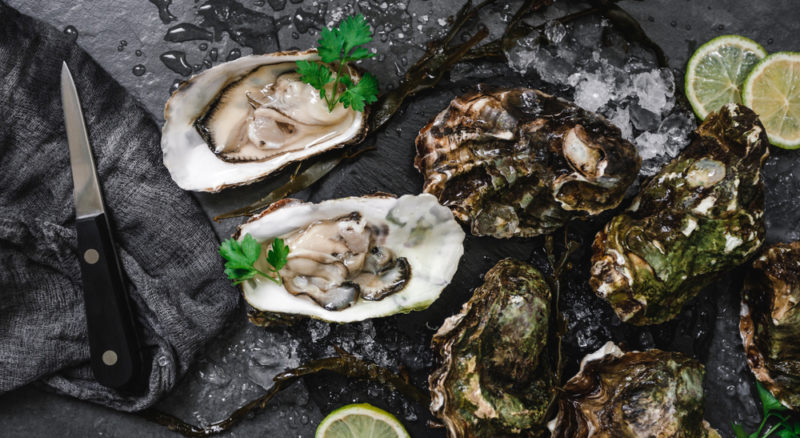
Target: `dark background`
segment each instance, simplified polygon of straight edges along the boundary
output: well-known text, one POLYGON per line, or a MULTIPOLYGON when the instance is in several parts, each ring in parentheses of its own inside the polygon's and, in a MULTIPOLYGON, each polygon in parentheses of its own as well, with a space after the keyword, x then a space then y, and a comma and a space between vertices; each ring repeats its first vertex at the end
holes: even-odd
MULTIPOLYGON (((174 0, 168 13, 147 0, 89 1, 81 3, 11 0, 11 6, 64 30, 73 25, 79 43, 159 120, 172 83, 186 78, 184 69, 205 69, 204 60, 216 65, 229 56, 311 46, 320 27, 351 13, 350 2, 299 0, 192 1, 174 0), (259 26, 228 28, 202 13, 202 5, 230 7, 250 22, 258 18, 259 26), (180 23, 198 24, 196 39, 181 42, 173 29, 180 23), (188 67, 166 67, 163 53, 184 51, 188 67), (216 29, 220 35, 218 42, 210 32, 216 29), (209 55, 216 48, 216 60, 209 55)), ((209 348, 206 357, 159 407, 193 421, 220 420, 245 400, 259 395, 275 373, 309 359, 329 354, 331 341, 369 360, 391 367, 402 365, 410 370, 415 383, 422 385, 433 361, 427 343, 433 331, 469 297, 469 289, 480 283, 480 275, 504 255, 541 262, 541 239, 498 241, 468 238, 459 274, 441 300, 425 311, 361 324, 336 326, 310 321, 285 331, 266 331, 248 325, 240 313, 227 333, 209 348), (266 352, 264 358, 253 355, 258 348, 266 352)), ((737 328, 738 302, 737 275, 726 277, 701 295, 675 323, 653 329, 633 330, 619 326, 606 306, 588 294, 580 260, 586 258, 585 245, 569 282, 568 308, 578 317, 567 345, 573 370, 582 354, 595 349, 610 338, 634 348, 657 347, 685 351, 707 364, 706 417, 725 436, 730 436, 730 421, 753 425, 760 420, 760 407, 753 397, 753 379, 743 360, 737 328), (578 340, 580 333, 597 334, 594 338, 578 340), (590 328, 580 326, 583 319, 595 321, 590 328)), ((762 43, 769 52, 800 49, 797 5, 789 1, 695 1, 655 0, 619 2, 664 50, 678 82, 682 81, 684 65, 695 48, 714 36, 730 33, 742 34, 762 43)), ((236 427, 227 436, 311 437, 323 414, 344 403, 368 401, 395 413, 416 437, 443 437, 443 432, 425 429, 426 410, 373 385, 326 375, 296 385, 269 408, 236 427)), ((398 194, 418 192, 422 180, 411 167, 413 139, 418 129, 463 87, 464 83, 447 85, 412 102, 374 141, 381 151, 344 165, 302 197, 317 200, 382 190, 398 194)), ((104 436, 174 436, 172 432, 132 415, 48 393, 31 386, 0 396, 0 436, 63 437, 104 436)), ((367 67, 379 75, 383 90, 397 82, 399 74, 420 56, 422 43, 447 28, 438 21, 457 11, 461 1, 408 0, 400 3, 361 0, 354 6, 374 23, 384 24, 374 44, 384 56, 367 67)), ((774 150, 766 169, 768 238, 771 242, 800 238, 798 203, 800 183, 791 169, 800 161, 799 153, 774 150)), ((210 216, 245 204, 267 192, 270 182, 219 194, 197 196, 210 216)), ((215 225, 221 238, 230 234, 239 221, 231 220, 215 225)), ((589 229, 577 238, 591 236, 589 229)))

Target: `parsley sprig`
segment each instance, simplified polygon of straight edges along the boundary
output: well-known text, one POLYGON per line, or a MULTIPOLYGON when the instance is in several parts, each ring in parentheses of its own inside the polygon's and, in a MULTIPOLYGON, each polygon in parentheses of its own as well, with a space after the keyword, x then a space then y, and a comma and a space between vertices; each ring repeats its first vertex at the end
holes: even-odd
POLYGON ((261 252, 261 244, 254 239, 250 234, 246 234, 241 242, 231 238, 226 240, 220 245, 219 253, 226 260, 224 273, 237 285, 258 275, 264 276, 277 284, 282 284, 282 279, 279 270, 285 266, 289 252, 289 247, 279 238, 274 239, 266 257, 269 273, 265 273, 254 266, 261 252))
POLYGON ((759 396, 761 400, 763 411, 763 418, 759 427, 755 432, 748 434, 741 425, 734 423, 732 426, 736 438, 765 438, 771 436, 776 436, 780 438, 800 438, 800 422, 795 418, 793 419, 787 407, 782 404, 765 388, 758 382, 756 384, 759 396), (771 417, 779 421, 761 434, 767 422, 771 417))
POLYGON ((362 14, 345 18, 337 28, 331 29, 326 28, 322 30, 317 49, 322 62, 304 60, 296 61, 297 69, 301 80, 318 90, 322 99, 327 103, 329 111, 333 110, 340 101, 345 108, 351 107, 354 111, 363 111, 366 104, 372 103, 377 100, 378 88, 378 81, 371 73, 365 73, 357 83, 353 82, 349 72, 348 62, 369 58, 375 55, 362 45, 372 42, 372 34, 369 25, 362 14), (327 86, 333 82, 330 94, 327 86), (335 67, 335 72, 330 69, 329 65, 335 67))

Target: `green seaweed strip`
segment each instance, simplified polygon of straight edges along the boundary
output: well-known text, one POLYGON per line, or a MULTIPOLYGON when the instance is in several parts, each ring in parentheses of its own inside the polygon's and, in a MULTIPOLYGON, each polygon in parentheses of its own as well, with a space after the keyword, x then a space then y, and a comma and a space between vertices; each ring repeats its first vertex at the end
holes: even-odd
POLYGON ((400 393, 423 406, 427 406, 431 403, 428 395, 398 375, 376 364, 361 360, 338 347, 334 346, 339 356, 313 360, 294 369, 288 370, 276 376, 273 385, 263 396, 249 402, 235 411, 227 419, 202 427, 188 423, 172 415, 153 409, 147 409, 138 413, 144 418, 162 425, 185 436, 194 437, 201 437, 214 435, 228 430, 245 418, 251 413, 265 408, 274 397, 279 392, 305 376, 327 371, 334 372, 348 377, 366 379, 380 383, 400 393))

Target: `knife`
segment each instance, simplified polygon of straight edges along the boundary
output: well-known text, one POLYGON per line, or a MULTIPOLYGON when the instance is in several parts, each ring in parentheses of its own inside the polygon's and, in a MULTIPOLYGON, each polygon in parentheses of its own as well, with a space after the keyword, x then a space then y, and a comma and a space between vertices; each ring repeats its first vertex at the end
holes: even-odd
POLYGON ((110 388, 134 390, 140 375, 142 364, 141 352, 133 318, 108 219, 104 206, 78 94, 68 66, 64 61, 61 73, 61 93, 74 187, 78 249, 84 295, 84 304, 87 322, 91 367, 96 380, 101 384, 110 388))

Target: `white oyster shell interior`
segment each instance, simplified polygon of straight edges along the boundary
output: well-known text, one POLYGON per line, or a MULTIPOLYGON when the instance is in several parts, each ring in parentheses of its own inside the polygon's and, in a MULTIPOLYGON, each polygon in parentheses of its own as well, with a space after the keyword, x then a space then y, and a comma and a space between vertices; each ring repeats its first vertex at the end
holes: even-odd
POLYGON ((325 105, 319 101, 318 94, 308 92, 303 85, 292 80, 295 60, 319 60, 315 51, 246 56, 217 66, 194 76, 171 96, 165 107, 165 119, 161 144, 164 163, 176 183, 185 190, 215 192, 231 186, 243 185, 257 181, 293 162, 300 161, 350 142, 362 135, 366 121, 363 113, 339 106, 331 113, 319 109, 325 105), (235 101, 231 103, 231 97, 224 98, 224 108, 215 112, 208 125, 221 140, 219 144, 210 146, 199 133, 194 123, 204 116, 219 95, 235 82, 235 101), (291 136, 266 122, 277 122, 281 126, 294 116, 291 136), (253 111, 249 106, 247 93, 261 103, 265 106, 253 111), (231 139, 238 136, 244 144, 242 150, 232 150, 230 145, 240 141, 231 139), (260 91, 269 88, 279 93, 263 97, 260 91), (273 141, 262 141, 274 135, 279 136, 273 141), (242 117, 249 117, 254 120, 243 123, 242 117), (320 117, 328 119, 321 123, 320 117), (245 81, 236 82, 245 76, 245 81))
POLYGON ((405 195, 398 198, 387 195, 379 195, 334 199, 315 204, 298 201, 287 203, 240 226, 239 239, 248 233, 260 242, 268 242, 319 221, 334 219, 357 211, 372 225, 389 228, 383 245, 392 251, 396 257, 404 257, 411 266, 411 277, 404 289, 376 301, 358 299, 352 306, 339 310, 328 310, 307 296, 290 294, 284 287, 266 279, 256 278, 242 284, 245 299, 255 308, 264 311, 303 315, 334 322, 350 322, 427 308, 450 282, 457 269, 463 250, 464 232, 448 208, 441 206, 432 194, 405 195))

